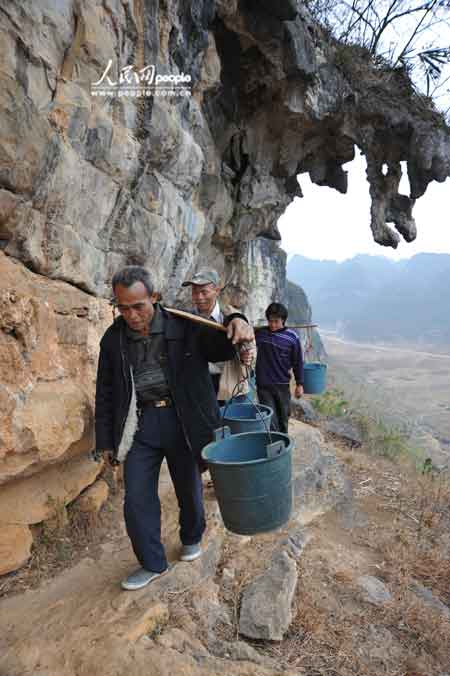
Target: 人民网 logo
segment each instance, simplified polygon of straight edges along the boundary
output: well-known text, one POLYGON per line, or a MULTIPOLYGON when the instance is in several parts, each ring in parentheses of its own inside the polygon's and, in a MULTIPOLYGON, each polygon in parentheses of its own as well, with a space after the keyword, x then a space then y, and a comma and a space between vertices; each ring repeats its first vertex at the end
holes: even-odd
POLYGON ((127 96, 132 97, 169 96, 191 96, 191 75, 183 73, 157 73, 155 65, 146 65, 138 70, 132 63, 117 70, 117 75, 114 75, 113 61, 111 58, 98 81, 91 83, 91 95, 96 96, 127 96))

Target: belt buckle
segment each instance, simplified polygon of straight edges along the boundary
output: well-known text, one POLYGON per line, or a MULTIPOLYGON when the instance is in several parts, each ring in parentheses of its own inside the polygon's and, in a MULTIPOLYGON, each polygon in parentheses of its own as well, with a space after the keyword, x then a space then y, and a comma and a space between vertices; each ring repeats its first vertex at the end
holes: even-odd
POLYGON ((167 400, 157 400, 159 401, 155 401, 154 406, 157 408, 161 408, 169 406, 167 400))

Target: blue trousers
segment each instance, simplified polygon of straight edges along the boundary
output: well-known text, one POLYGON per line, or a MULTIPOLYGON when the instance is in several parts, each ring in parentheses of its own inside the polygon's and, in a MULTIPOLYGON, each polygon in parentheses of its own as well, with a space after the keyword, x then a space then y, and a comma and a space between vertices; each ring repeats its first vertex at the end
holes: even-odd
POLYGON ((175 490, 179 507, 180 537, 182 544, 188 545, 200 542, 205 528, 205 523, 200 469, 186 443, 175 409, 171 407, 163 408, 144 407, 139 418, 139 427, 130 450, 127 455, 124 468, 125 495, 124 512, 126 527, 136 556, 143 568, 150 571, 163 572, 168 565, 161 539, 161 508, 158 493, 158 486, 161 464, 165 457, 167 462, 169 471, 175 490))

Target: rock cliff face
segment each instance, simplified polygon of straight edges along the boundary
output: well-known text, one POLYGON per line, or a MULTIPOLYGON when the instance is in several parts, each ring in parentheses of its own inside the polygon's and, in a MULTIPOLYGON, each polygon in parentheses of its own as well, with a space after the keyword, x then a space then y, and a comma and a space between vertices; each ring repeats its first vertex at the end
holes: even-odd
POLYGON ((16 480, 61 459, 75 458, 91 444, 92 388, 97 338, 109 317, 104 303, 93 296, 107 297, 112 271, 127 263, 148 265, 166 302, 180 301, 180 281, 201 262, 217 266, 227 283, 226 296, 256 320, 271 299, 285 298, 285 256, 278 246, 277 220, 294 195, 302 194, 296 176, 307 171, 315 183, 346 191, 346 174, 341 165, 353 157, 356 144, 367 157, 372 199, 372 227, 376 241, 394 247, 399 236, 385 223, 389 220, 408 241, 416 236, 411 208, 431 180, 443 181, 450 172, 449 132, 439 117, 418 100, 401 73, 388 74, 337 45, 332 45, 295 0, 192 0, 41 0, 11 0, 0 8, 0 242, 3 268, 0 331, 2 346, 0 481, 16 480), (192 96, 92 96, 91 84, 101 79, 110 60, 112 81, 118 81, 118 68, 132 63, 136 71, 152 65, 160 75, 189 74, 192 84, 192 96), (398 194, 401 160, 407 161, 412 194, 409 198, 398 194))
POLYGON ((88 459, 88 452, 92 447, 94 381, 98 344, 102 329, 108 325, 111 315, 107 302, 93 297, 68 284, 34 274, 0 251, 0 277, 2 281, 0 292, 0 574, 13 570, 28 559, 32 542, 29 526, 41 522, 78 496, 81 491, 95 480, 101 466, 88 459))

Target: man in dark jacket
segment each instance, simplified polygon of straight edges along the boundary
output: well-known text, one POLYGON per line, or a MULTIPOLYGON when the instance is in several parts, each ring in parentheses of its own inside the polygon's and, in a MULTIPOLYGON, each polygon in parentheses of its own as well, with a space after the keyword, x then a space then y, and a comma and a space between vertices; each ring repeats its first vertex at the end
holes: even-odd
POLYGON ((298 335, 291 329, 284 327, 288 314, 286 307, 280 303, 271 303, 266 310, 266 316, 269 326, 259 329, 256 333, 257 354, 256 369, 256 378, 258 398, 261 404, 266 404, 274 410, 271 425, 272 430, 287 433, 290 408, 290 380, 292 371, 296 382, 295 393, 296 399, 303 395, 303 360, 301 344, 298 335))
POLYGON ((219 426, 218 406, 208 370, 208 362, 224 361, 235 357, 234 345, 253 339, 253 332, 242 315, 236 314, 223 319, 229 330, 227 334, 171 316, 161 305, 153 303, 153 286, 148 272, 139 266, 127 266, 114 275, 112 285, 117 309, 121 315, 106 332, 101 340, 96 389, 96 457, 107 455, 113 464, 124 462, 125 499, 124 512, 127 531, 141 567, 121 583, 127 591, 141 588, 168 570, 168 564, 160 536, 161 521, 158 482, 161 464, 165 456, 174 486, 180 510, 181 561, 192 561, 201 555, 200 543, 205 527, 200 470, 202 448, 212 440, 214 428, 219 426))

